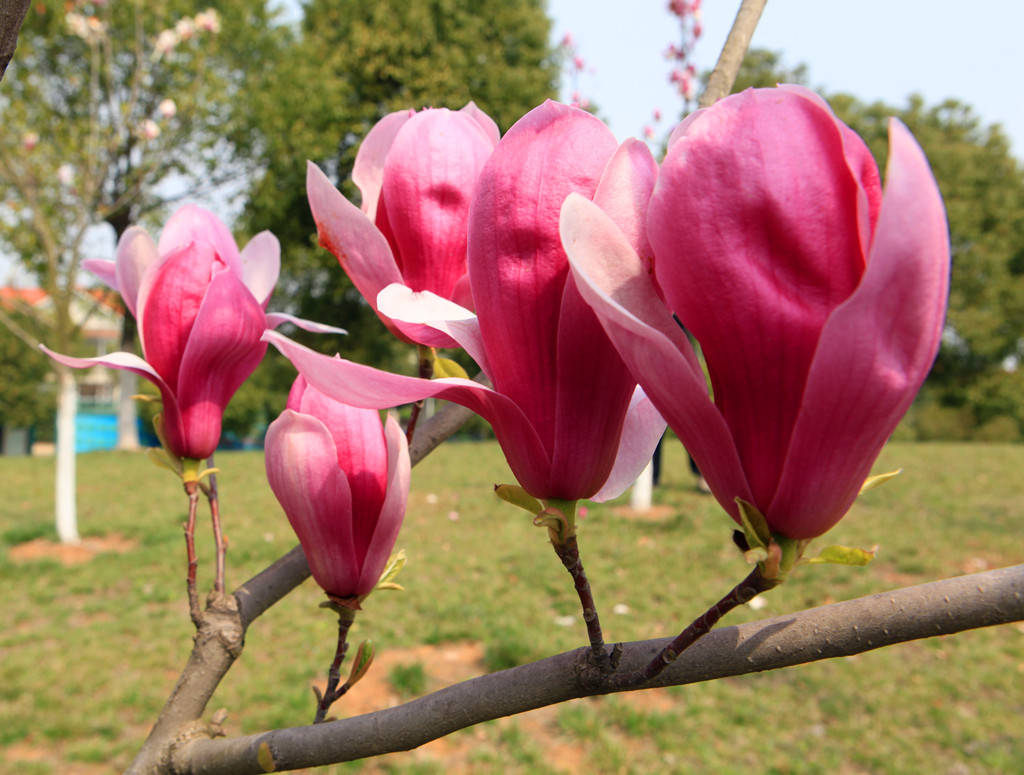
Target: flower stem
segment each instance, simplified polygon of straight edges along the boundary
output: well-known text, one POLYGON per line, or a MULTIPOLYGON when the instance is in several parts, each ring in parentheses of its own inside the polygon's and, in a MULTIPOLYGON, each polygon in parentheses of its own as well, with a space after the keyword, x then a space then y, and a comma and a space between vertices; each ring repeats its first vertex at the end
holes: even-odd
POLYGON ((334 702, 345 694, 349 688, 348 682, 339 687, 341 665, 348 649, 347 635, 355 617, 355 610, 347 610, 339 613, 338 624, 338 639, 335 657, 329 669, 327 685, 323 694, 315 689, 318 699, 318 706, 313 723, 315 724, 323 722, 329 709, 334 702))
POLYGON ((189 481, 185 483, 185 491, 189 500, 188 519, 184 529, 187 557, 187 590, 191 620, 198 629, 202 622, 202 617, 197 590, 197 559, 195 545, 195 525, 199 490, 196 482, 189 481))
POLYGON ((762 572, 761 566, 757 565, 747 577, 682 631, 679 635, 642 669, 630 673, 614 676, 611 681, 617 688, 638 687, 651 680, 675 661, 684 651, 709 632, 724 615, 735 608, 750 601, 759 594, 775 587, 782 581, 778 578, 768 579, 762 572))
POLYGON ((591 648, 590 661, 603 673, 610 673, 616 666, 617 659, 610 657, 606 650, 596 605, 591 588, 579 552, 577 536, 573 534, 560 543, 553 542, 555 552, 573 579, 575 589, 579 598, 591 648))
MULTIPOLYGON (((209 504, 216 551, 216 559, 214 591, 216 595, 223 595, 225 590, 225 560, 227 543, 223 536, 219 508, 219 502, 216 473, 209 473, 209 485, 204 490, 209 504)), ((213 454, 207 460, 207 467, 211 469, 215 468, 213 454)))
MULTIPOLYGON (((428 380, 433 378, 434 371, 433 366, 434 352, 432 348, 417 344, 419 360, 419 378, 428 380)), ((406 432, 407 442, 411 443, 419 416, 424 406, 425 400, 421 399, 413 404, 409 421, 406 432)))

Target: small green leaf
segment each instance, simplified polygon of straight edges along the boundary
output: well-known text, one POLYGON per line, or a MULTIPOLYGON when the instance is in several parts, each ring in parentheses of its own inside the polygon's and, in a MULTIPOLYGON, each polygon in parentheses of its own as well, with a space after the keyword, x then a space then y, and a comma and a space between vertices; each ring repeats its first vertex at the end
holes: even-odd
POLYGON ((393 582, 405 565, 407 561, 407 557, 403 548, 396 553, 390 556, 383 572, 375 588, 386 589, 404 589, 393 582))
POLYGON ((765 518, 756 507, 737 496, 735 500, 738 507, 740 518, 750 549, 755 549, 759 547, 767 548, 772 540, 771 532, 765 518))
POLYGON ((802 561, 810 564, 817 563, 827 563, 854 566, 865 566, 873 559, 877 550, 877 546, 870 550, 866 550, 838 545, 831 545, 824 548, 817 556, 805 559, 802 561))
POLYGON ((171 471, 181 477, 180 465, 176 466, 174 461, 172 461, 164 450, 159 448, 147 448, 145 451, 147 458, 157 466, 171 471))
POLYGON ((373 644, 371 640, 366 640, 361 643, 353 659, 349 677, 346 684, 350 687, 356 684, 368 671, 374 659, 375 651, 373 644))
POLYGON ((860 489, 859 494, 861 494, 884 484, 899 475, 903 469, 901 468, 894 471, 869 477, 865 480, 860 489))
POLYGON ((538 500, 529 494, 521 487, 517 485, 512 485, 504 484, 502 485, 495 485, 494 490, 497 496, 508 503, 523 509, 534 515, 537 515, 544 511, 544 505, 538 500))
POLYGON ((438 356, 435 356, 433 362, 433 372, 435 378, 458 378, 469 379, 468 375, 464 369, 454 360, 438 356))

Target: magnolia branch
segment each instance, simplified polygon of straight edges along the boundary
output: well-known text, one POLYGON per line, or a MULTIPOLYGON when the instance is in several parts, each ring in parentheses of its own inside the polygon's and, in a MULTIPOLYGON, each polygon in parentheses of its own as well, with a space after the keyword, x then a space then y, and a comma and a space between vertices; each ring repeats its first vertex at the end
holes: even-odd
MULTIPOLYGON (((752 623, 716 629, 695 644, 645 687, 684 685, 857 654, 897 643, 1024 620, 1024 564, 879 594, 752 623)), ((398 707, 325 724, 284 729, 232 739, 194 740, 179 744, 172 753, 173 772, 200 775, 243 775, 310 767, 412 749, 453 732, 483 722, 582 697, 613 693, 612 680, 586 667, 589 648, 582 648, 523 666, 466 681, 398 707)), ((668 638, 624 644, 619 670, 639 670, 670 642, 668 638)))
MULTIPOLYGON (((301 546, 297 546, 240 587, 230 596, 212 594, 201 616, 193 648, 188 661, 147 739, 127 772, 137 774, 170 772, 169 757, 172 743, 197 737, 205 738, 218 732, 217 728, 202 724, 200 720, 216 689, 242 651, 246 631, 255 619, 282 599, 310 576, 309 567, 301 546)), ((464 425, 474 414, 460 405, 449 404, 420 426, 410 450, 411 461, 414 466, 464 425)))
POLYGON ((729 94, 745 57, 758 22, 768 0, 743 0, 719 57, 699 101, 699 108, 708 107, 729 94))

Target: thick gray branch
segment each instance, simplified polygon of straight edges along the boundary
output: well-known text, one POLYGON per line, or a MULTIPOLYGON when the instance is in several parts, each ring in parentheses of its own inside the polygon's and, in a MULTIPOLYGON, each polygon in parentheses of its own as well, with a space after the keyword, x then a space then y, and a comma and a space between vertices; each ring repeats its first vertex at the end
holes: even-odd
POLYGON ((0 0, 0 81, 16 49, 18 36, 30 4, 30 0, 0 0))
POLYGON ((705 108, 729 94, 746 54, 767 0, 743 0, 718 60, 699 101, 699 107, 705 108))
MULTIPOLYGON (((1024 565, 879 594, 753 623, 716 629, 687 651, 649 686, 682 685, 861 653, 890 644, 1024 620, 1024 565)), ((474 724, 581 697, 609 693, 608 680, 584 671, 586 649, 579 649, 526 665, 464 682, 395 708, 320 725, 284 729, 233 739, 197 740, 184 743, 173 752, 174 772, 198 775, 243 775, 267 772, 258 759, 273 764, 275 772, 407 750, 474 724)), ((626 643, 619 670, 638 670, 671 639, 626 643)))
MULTIPOLYGON (((300 545, 296 547, 237 589, 233 595, 211 600, 206 610, 187 664, 142 748, 127 771, 131 775, 170 772, 169 754, 171 744, 195 736, 206 737, 210 733, 199 721, 216 688, 242 651, 245 632, 251 623, 310 576, 309 566, 300 545)), ((411 463, 415 465, 460 428, 474 415, 471 411, 455 404, 448 404, 417 429, 410 451, 411 463)), ((485 382, 486 378, 478 376, 477 381, 485 382)))

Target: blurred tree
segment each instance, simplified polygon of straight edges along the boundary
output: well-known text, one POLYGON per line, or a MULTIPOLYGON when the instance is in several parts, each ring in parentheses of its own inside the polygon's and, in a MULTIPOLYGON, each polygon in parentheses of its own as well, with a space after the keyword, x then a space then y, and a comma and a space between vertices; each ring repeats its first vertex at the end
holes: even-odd
MULTIPOLYGON (((268 69, 282 42, 265 3, 222 0, 204 11, 184 0, 156 3, 82 1, 51 3, 41 1, 32 5, 22 29, 17 56, 9 67, 0 94, 4 122, 0 128, 0 250, 13 257, 53 302, 45 315, 36 315, 30 335, 58 351, 73 352, 84 318, 71 316, 80 263, 91 241, 118 236, 131 224, 181 197, 208 194, 251 173, 254 146, 247 74, 255 62, 268 69)), ((57 522, 60 539, 73 542, 78 538, 74 504, 74 417, 76 392, 73 374, 61 366, 58 391, 57 522)), ((125 333, 124 349, 134 349, 134 327, 129 320, 125 333)), ((123 382, 122 392, 128 397, 135 391, 123 382)), ((134 430, 134 413, 123 425, 134 430)))
POLYGON ((272 72, 265 72, 257 112, 261 132, 266 138, 263 173, 249 191, 244 220, 250 232, 268 228, 280 237, 283 247, 282 295, 294 306, 287 311, 347 328, 351 337, 295 336, 311 346, 386 368, 408 370, 417 361, 389 334, 328 252, 319 247, 305 192, 306 159, 317 162, 354 202, 360 200, 348 177, 361 139, 380 118, 395 110, 429 106, 459 108, 472 99, 505 130, 522 115, 556 93, 559 65, 549 41, 550 25, 542 0, 311 0, 306 4, 293 55, 272 72))
MULTIPOLYGON (((29 350, 7 326, 0 326, 0 426, 27 428, 52 422, 54 414, 53 399, 39 389, 50 372, 49 360, 41 352, 29 350)), ((19 326, 18 313, 9 314, 8 320, 19 326)))

